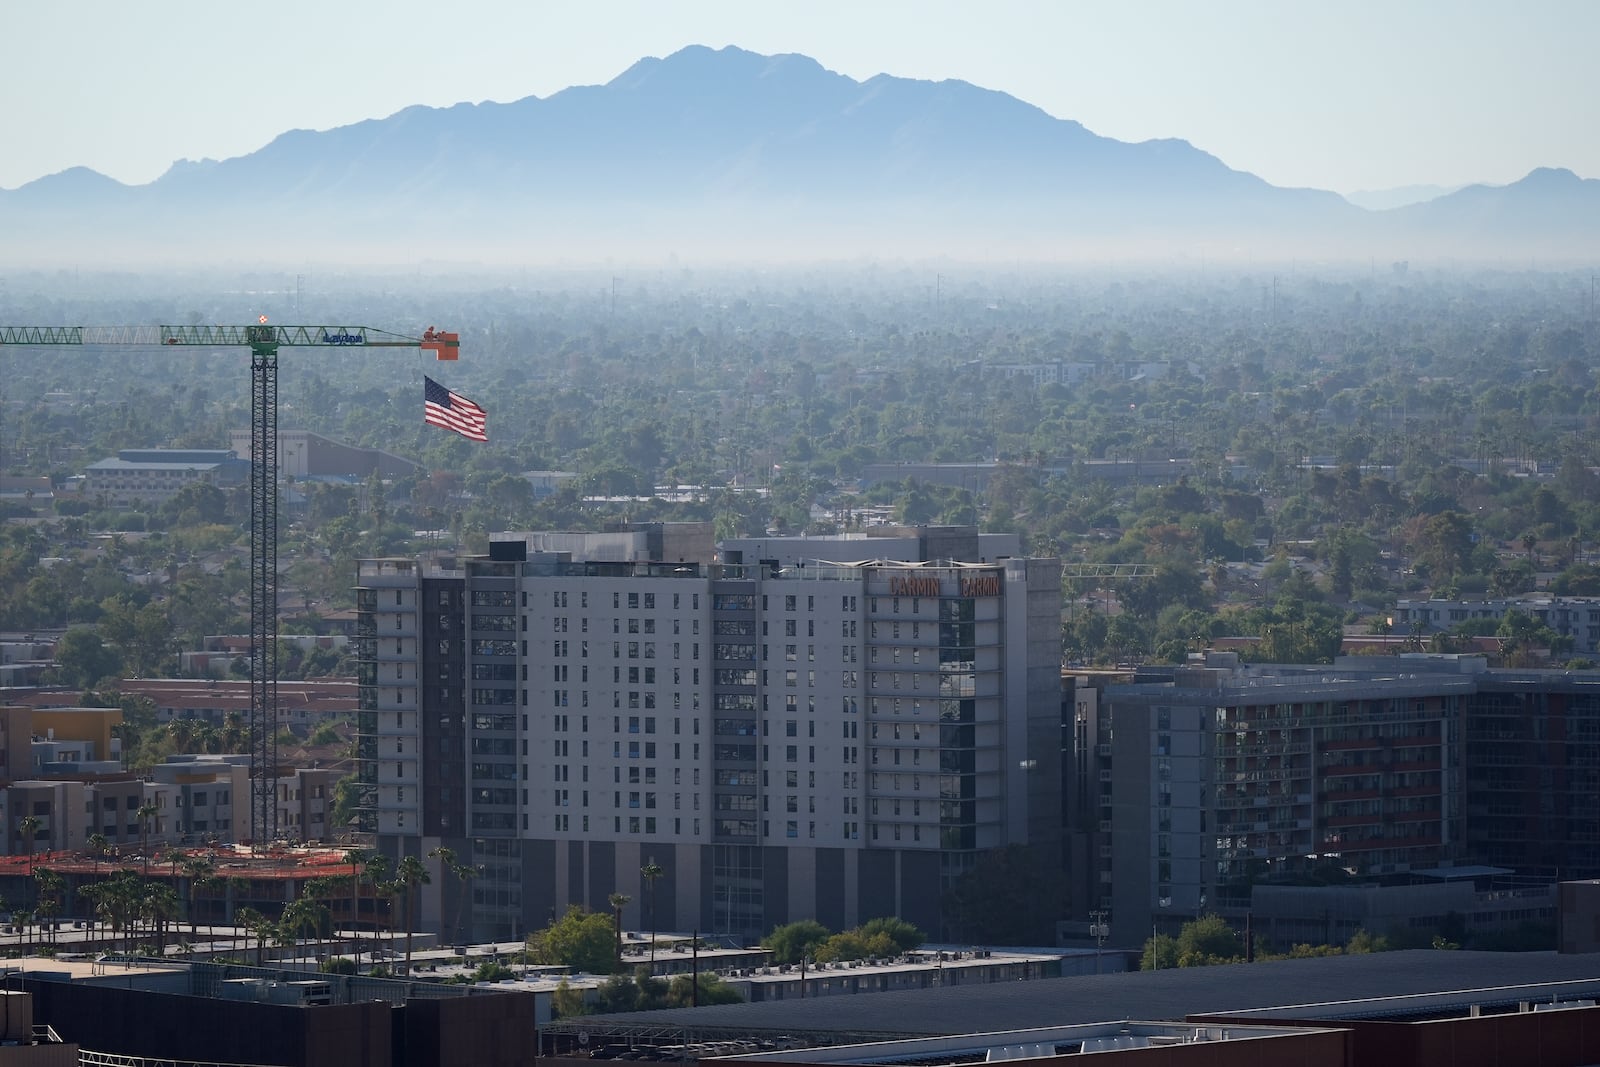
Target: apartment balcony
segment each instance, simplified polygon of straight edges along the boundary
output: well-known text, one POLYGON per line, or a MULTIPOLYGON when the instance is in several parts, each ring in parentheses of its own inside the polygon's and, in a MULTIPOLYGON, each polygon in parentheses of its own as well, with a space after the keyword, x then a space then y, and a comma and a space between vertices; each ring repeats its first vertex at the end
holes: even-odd
POLYGON ((366 584, 366 579, 389 579, 387 585, 392 586, 399 579, 413 580, 417 574, 417 565, 411 560, 367 559, 358 563, 358 587, 366 584))

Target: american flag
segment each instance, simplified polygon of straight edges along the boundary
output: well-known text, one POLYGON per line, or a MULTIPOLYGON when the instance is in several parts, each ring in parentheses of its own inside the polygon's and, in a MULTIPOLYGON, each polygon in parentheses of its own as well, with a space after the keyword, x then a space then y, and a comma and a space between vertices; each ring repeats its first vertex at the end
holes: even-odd
POLYGON ((479 405, 455 393, 431 379, 425 377, 425 423, 445 428, 472 440, 486 442, 486 413, 479 405))

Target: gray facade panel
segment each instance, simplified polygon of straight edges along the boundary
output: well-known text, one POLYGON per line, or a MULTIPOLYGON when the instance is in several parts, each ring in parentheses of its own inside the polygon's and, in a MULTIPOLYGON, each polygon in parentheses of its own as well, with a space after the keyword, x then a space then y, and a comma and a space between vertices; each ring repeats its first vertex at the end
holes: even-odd
POLYGON ((664 843, 650 847, 646 862, 654 861, 664 872, 655 881, 652 887, 648 882, 644 883, 645 904, 641 913, 645 918, 647 925, 652 925, 657 932, 676 932, 679 877, 679 849, 673 844, 664 843))
MULTIPOLYGON (((937 852, 905 850, 899 853, 900 863, 900 905, 898 911, 882 914, 894 914, 934 937, 938 937, 941 924, 942 891, 940 873, 940 856, 937 852)), ((877 913, 863 915, 863 920, 878 917, 877 913)))
POLYGON ((897 877, 896 855, 893 851, 865 850, 860 857, 856 895, 859 902, 858 913, 863 922, 870 917, 896 915, 897 877))
POLYGON ((604 913, 612 910, 608 897, 617 890, 618 878, 617 864, 618 858, 615 842, 588 842, 587 850, 588 872, 588 898, 587 905, 591 910, 604 913))
MULTIPOLYGON (((701 847, 696 850, 700 866, 699 877, 701 886, 709 887, 713 885, 714 858, 715 848, 701 847)), ((703 931, 712 931, 714 927, 714 903, 710 892, 701 892, 699 899, 699 928, 703 931)))
POLYGON ((567 843, 567 888, 566 895, 569 903, 585 902, 586 843, 580 840, 574 840, 567 843))
POLYGON ((528 840, 523 843, 522 858, 522 906, 526 929, 531 930, 558 918, 558 897, 555 880, 557 842, 545 840, 528 840))
POLYGON ((775 917, 786 917, 789 912, 789 873, 790 849, 779 847, 765 847, 763 851, 762 873, 763 891, 763 904, 766 918, 764 934, 779 923, 775 917))
POLYGON ((835 848, 822 848, 815 851, 816 909, 816 920, 833 931, 843 930, 849 926, 847 915, 844 850, 835 848))

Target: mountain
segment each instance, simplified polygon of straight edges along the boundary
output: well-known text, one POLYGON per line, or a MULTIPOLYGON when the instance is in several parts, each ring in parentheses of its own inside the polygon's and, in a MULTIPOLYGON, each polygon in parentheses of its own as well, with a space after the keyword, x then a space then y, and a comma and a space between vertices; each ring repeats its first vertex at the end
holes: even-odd
MULTIPOLYGON (((0 195, 0 216, 9 248, 140 259, 335 260, 394 259, 599 260, 609 256, 659 253, 780 259, 871 253, 1066 259, 1098 255, 1361 254, 1388 238, 1384 224, 1331 192, 1277 188, 1178 139, 1120 143, 1009 96, 960 81, 927 82, 880 75, 858 83, 803 56, 691 47, 664 58, 643 59, 604 85, 569 88, 545 98, 438 108, 419 107, 329 131, 291 130, 253 154, 218 162, 180 163, 148 186, 126 187, 83 170, 67 171, 0 195)), ((1450 224, 1408 215, 1403 232, 1424 236, 1450 224)), ((1485 210, 1463 217, 1469 227, 1495 215, 1485 210)))
POLYGON ((1585 247, 1592 252, 1600 242, 1600 180, 1584 179, 1566 169, 1538 168, 1519 181, 1504 186, 1470 185, 1446 196, 1394 210, 1392 222, 1398 232, 1447 250, 1459 246, 1467 236, 1524 252, 1560 254, 1568 247, 1585 247))
POLYGON ((1454 192, 1462 186, 1442 186, 1425 184, 1404 186, 1378 190, 1361 190, 1345 194, 1345 199, 1356 206, 1372 211, 1381 211, 1429 201, 1454 192))

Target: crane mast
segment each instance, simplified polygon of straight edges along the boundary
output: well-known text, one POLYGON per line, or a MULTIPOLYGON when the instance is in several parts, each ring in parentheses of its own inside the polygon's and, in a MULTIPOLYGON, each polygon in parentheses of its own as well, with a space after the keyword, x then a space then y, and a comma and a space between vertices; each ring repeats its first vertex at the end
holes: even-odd
POLYGON ((433 352, 438 360, 457 360, 459 353, 459 334, 428 329, 420 339, 360 326, 287 326, 268 324, 263 315, 259 323, 243 326, 46 326, 0 327, 0 346, 121 345, 249 346, 251 353, 250 551, 250 720, 251 839, 257 848, 269 845, 279 837, 277 796, 278 668, 277 520, 278 516, 278 351, 280 347, 376 347, 417 348, 433 352))
POLYGON ((277 341, 251 341, 250 570, 250 740, 251 840, 259 845, 269 844, 278 838, 276 791, 278 778, 277 752, 278 708, 277 484, 278 455, 277 341))

